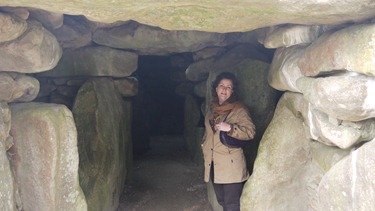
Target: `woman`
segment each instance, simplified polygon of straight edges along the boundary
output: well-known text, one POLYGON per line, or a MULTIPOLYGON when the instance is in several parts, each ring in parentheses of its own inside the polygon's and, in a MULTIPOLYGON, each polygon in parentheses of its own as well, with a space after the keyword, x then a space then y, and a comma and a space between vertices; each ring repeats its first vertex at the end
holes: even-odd
POLYGON ((232 148, 222 144, 219 137, 220 131, 225 131, 231 136, 238 139, 246 141, 253 139, 255 134, 255 127, 250 117, 246 106, 238 100, 237 88, 237 81, 235 77, 232 73, 225 72, 218 75, 212 85, 212 95, 213 99, 210 108, 205 117, 205 125, 206 131, 202 143, 202 148, 204 157, 205 173, 204 178, 205 182, 212 181, 218 203, 223 207, 224 211, 240 211, 240 198, 244 184, 249 177, 244 153, 242 148, 232 148))

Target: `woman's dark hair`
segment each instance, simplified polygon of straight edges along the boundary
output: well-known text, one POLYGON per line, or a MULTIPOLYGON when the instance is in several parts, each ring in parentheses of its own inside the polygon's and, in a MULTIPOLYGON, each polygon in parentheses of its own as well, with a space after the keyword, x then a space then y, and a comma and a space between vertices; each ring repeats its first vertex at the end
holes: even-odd
POLYGON ((238 82, 234 74, 233 74, 229 72, 223 72, 218 75, 217 75, 215 80, 212 83, 211 90, 211 94, 213 98, 213 100, 218 101, 217 92, 216 94, 216 89, 218 86, 221 80, 226 79, 231 80, 231 81, 233 85, 233 92, 231 96, 227 101, 228 102, 233 102, 238 100, 239 98, 237 90, 238 86, 238 82))

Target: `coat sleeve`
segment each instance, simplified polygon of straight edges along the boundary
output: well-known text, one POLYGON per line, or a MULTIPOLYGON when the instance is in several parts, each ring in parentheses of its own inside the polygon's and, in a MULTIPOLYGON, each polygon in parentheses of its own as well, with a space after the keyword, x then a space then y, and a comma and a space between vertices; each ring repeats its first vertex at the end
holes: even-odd
POLYGON ((230 116, 228 116, 227 121, 227 123, 231 124, 231 131, 228 132, 228 135, 240 140, 250 140, 254 138, 255 134, 255 127, 248 111, 245 107, 240 107, 231 112, 230 116))

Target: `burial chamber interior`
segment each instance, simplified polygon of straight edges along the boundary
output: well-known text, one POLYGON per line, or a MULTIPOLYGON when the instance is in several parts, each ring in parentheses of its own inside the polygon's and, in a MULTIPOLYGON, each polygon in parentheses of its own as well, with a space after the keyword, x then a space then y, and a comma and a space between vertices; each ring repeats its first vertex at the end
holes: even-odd
MULTIPOLYGON (((222 6, 215 10, 201 1, 197 7, 184 5, 173 10, 168 6, 156 12, 136 13, 147 16, 150 22, 160 21, 155 16, 165 17, 161 21, 168 21, 172 11, 183 14, 182 19, 173 23, 175 27, 184 27, 193 18, 195 27, 219 31, 222 23, 242 31, 219 33, 201 31, 169 30, 130 20, 107 23, 91 21, 82 15, 69 15, 20 6, 22 1, 9 1, 6 5, 19 5, 14 7, 5 6, 0 8, 0 23, 5 25, 0 37, 0 74, 0 99, 1 129, 5 129, 5 151, 9 159, 0 159, 7 170, 1 181, 14 186, 2 186, 0 193, 10 193, 0 205, 27 210, 87 210, 116 210, 126 182, 130 180, 135 157, 144 158, 150 149, 150 137, 174 135, 182 138, 190 160, 201 164, 200 141, 203 132, 202 121, 210 99, 209 84, 220 71, 233 71, 240 81, 240 97, 249 108, 257 129, 257 135, 245 152, 250 172, 257 156, 256 167, 246 186, 241 206, 251 210, 281 210, 324 210, 334 207, 338 209, 372 210, 375 198, 373 180, 374 159, 371 155, 374 140, 374 48, 373 5, 367 1, 323 2, 270 1, 253 3, 246 1, 244 6, 222 6), (65 200, 58 204, 66 195, 63 191, 71 193, 74 208, 65 200), (214 16, 200 19, 200 14, 210 10, 214 16), (198 18, 185 11, 190 8, 198 18), (230 13, 229 17, 219 10, 230 13), (53 200, 45 200, 52 196, 53 200)), ((165 179, 172 184, 178 176, 158 178, 152 174, 161 170, 156 167, 153 172, 143 172, 151 178, 165 179)), ((39 1, 46 8, 67 3, 61 0, 52 4, 39 1)), ((102 6, 107 15, 119 15, 121 10, 112 10, 102 6)), ((95 16, 96 11, 83 9, 88 15, 95 16)), ((181 152, 170 150, 170 155, 181 152)), ((82 4, 69 4, 70 8, 82 4)), ((211 197, 210 205, 215 204, 211 197)), ((212 189, 207 191, 212 196, 212 189)))
MULTIPOLYGON (((128 157, 127 163, 135 157, 139 157, 150 148, 150 136, 178 135, 185 139, 185 145, 193 162, 201 164, 201 158, 199 144, 202 134, 205 105, 208 89, 207 81, 210 76, 210 71, 234 71, 242 78, 243 96, 250 95, 253 86, 270 88, 267 83, 264 67, 271 63, 274 50, 265 48, 260 44, 254 41, 253 37, 245 41, 238 41, 242 36, 246 37, 253 32, 235 33, 213 33, 184 31, 180 32, 169 31, 139 24, 132 21, 123 23, 110 24, 103 27, 97 23, 93 24, 82 16, 64 15, 64 22, 62 26, 56 29, 46 26, 43 21, 32 18, 25 22, 31 25, 37 22, 36 27, 55 37, 61 48, 61 60, 49 70, 38 73, 25 73, 25 75, 36 78, 39 82, 40 89, 38 95, 31 102, 58 104, 64 105, 74 113, 77 129, 79 154, 94 153, 85 158, 80 160, 80 172, 88 158, 91 162, 106 153, 95 155, 97 149, 86 152, 82 148, 88 147, 82 140, 95 139, 107 130, 95 131, 99 126, 99 122, 106 122, 111 116, 104 113, 120 108, 105 107, 116 102, 103 103, 107 100, 107 95, 114 94, 108 92, 98 93, 104 90, 110 90, 110 92, 131 91, 125 94, 117 94, 131 109, 121 114, 132 118, 117 121, 119 126, 128 120, 127 132, 114 131, 122 135, 109 137, 115 139, 130 139, 133 153, 122 151, 117 153, 130 153, 122 158, 128 157), (119 48, 114 44, 102 44, 97 36, 95 41, 95 33, 103 28, 108 31, 121 28, 121 37, 128 33, 137 36, 137 29, 146 27, 146 33, 150 34, 149 40, 159 36, 164 36, 168 38, 160 40, 165 44, 153 43, 142 35, 135 41, 149 43, 141 49, 126 47, 119 48), (247 59, 263 61, 259 75, 247 75, 242 72, 240 63, 247 59), (137 56, 135 68, 131 72, 121 73, 122 65, 126 66, 123 61, 129 59, 123 57, 125 52, 137 56), (186 75, 186 71, 190 66, 203 61, 209 63, 200 70, 198 66, 189 80, 186 75), (116 89, 109 89, 107 85, 102 87, 97 80, 106 79, 106 83, 116 84, 116 89), (79 102, 78 97, 86 100, 91 97, 97 99, 86 104, 79 102), (185 42, 184 36, 192 42, 186 46, 180 44, 185 42), (95 107, 104 106, 104 111, 91 110, 95 107), (122 81, 131 81, 130 85, 122 85, 122 81), (81 107, 79 111, 74 111, 78 105, 88 107, 81 107), (85 93, 90 93, 90 97, 81 96, 85 93), (98 133, 97 137, 92 135, 93 131, 98 133), (251 83, 246 84, 247 79, 251 79, 251 83), (161 47, 156 45, 165 45, 165 49, 161 47)), ((249 168, 251 169, 255 158, 257 146, 266 126, 263 121, 249 154, 249 168)), ((279 95, 271 93, 275 106, 279 95)), ((272 116, 274 105, 267 113, 272 116)), ((113 140, 117 144, 123 140, 113 140)), ((105 149, 107 147, 98 145, 97 147, 105 149)), ((129 178, 129 174, 121 176, 129 178)), ((135 61, 126 61, 130 63, 135 61)))

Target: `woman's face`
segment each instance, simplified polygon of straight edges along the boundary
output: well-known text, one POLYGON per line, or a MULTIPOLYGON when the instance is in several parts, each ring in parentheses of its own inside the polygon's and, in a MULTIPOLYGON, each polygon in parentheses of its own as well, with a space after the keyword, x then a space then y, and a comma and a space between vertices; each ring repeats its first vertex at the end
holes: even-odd
POLYGON ((231 80, 227 79, 222 79, 219 83, 217 87, 216 88, 216 92, 219 100, 219 104, 221 104, 227 100, 232 95, 233 91, 233 84, 231 80))

